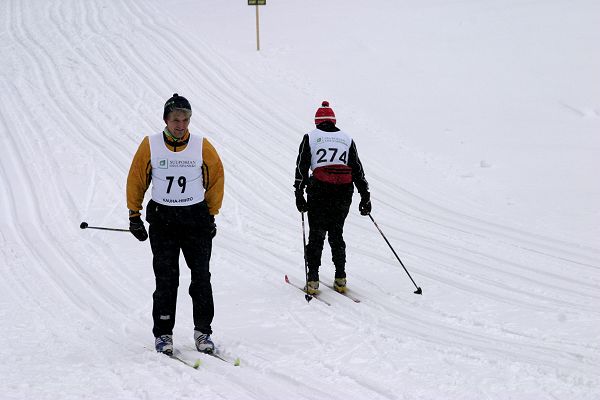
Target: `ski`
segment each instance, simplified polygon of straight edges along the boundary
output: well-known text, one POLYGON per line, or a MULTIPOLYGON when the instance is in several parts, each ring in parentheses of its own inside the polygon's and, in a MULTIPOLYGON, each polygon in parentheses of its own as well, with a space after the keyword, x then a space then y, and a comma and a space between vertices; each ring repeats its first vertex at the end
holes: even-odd
POLYGON ((326 287, 339 294, 348 298, 356 303, 360 303, 362 301, 352 294, 347 292, 339 292, 336 290, 335 290, 333 286, 328 285, 321 281, 320 280, 321 285, 326 287))
POLYGON ((201 361, 202 360, 198 359, 193 363, 192 363, 180 357, 174 352, 175 353, 170 354, 166 353, 162 353, 164 354, 170 358, 178 361, 182 363, 191 368, 196 369, 201 365, 201 361))
MULTIPOLYGON (((201 356, 193 362, 182 357, 182 352, 176 348, 172 354, 162 353, 166 356, 183 364, 194 369, 198 369, 202 365, 201 356)), ((191 349, 185 349, 196 353, 199 355, 207 355, 222 361, 228 364, 232 364, 235 366, 240 366, 241 362, 240 358, 231 359, 217 352, 209 353, 198 352, 194 349, 190 348, 191 349)))
POLYGON ((314 298, 323 303, 331 307, 331 303, 330 303, 316 295, 308 295, 304 289, 300 286, 290 281, 287 275, 285 275, 285 282, 296 288, 304 293, 305 293, 306 296, 310 296, 311 297, 307 297, 308 302, 310 298, 314 298))
MULTIPOLYGON (((240 358, 230 358, 221 353, 217 348, 214 352, 210 353, 198 352, 198 354, 201 354, 213 357, 229 364, 233 364, 235 366, 240 366, 241 362, 240 358)), ((184 346, 184 349, 192 352, 197 351, 195 348, 191 347, 184 346)))
POLYGON ((240 358, 231 359, 224 356, 218 353, 203 353, 218 359, 229 364, 233 364, 235 366, 240 366, 241 362, 240 358))

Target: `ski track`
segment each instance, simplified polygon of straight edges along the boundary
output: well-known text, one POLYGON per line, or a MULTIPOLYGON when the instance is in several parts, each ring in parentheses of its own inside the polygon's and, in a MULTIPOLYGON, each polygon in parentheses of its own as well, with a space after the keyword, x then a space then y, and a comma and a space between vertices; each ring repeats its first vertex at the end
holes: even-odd
MULTIPOLYGON (((377 303, 375 308, 385 308, 388 314, 396 316, 398 321, 410 321, 410 324, 403 324, 388 330, 398 332, 411 332, 412 336, 421 338, 441 347, 450 344, 462 347, 470 347, 479 342, 473 349, 480 351, 494 352, 501 356, 519 360, 526 363, 547 365, 551 364, 557 350, 551 347, 520 343, 513 338, 505 339, 514 335, 506 332, 487 329, 481 334, 477 335, 472 333, 474 329, 481 330, 482 327, 471 326, 463 327, 448 323, 442 324, 438 315, 434 314, 423 318, 424 310, 420 309, 416 312, 399 312, 384 303, 377 303), (512 350, 496 349, 499 343, 504 343, 504 348, 512 350), (415 325, 422 326, 422 329, 416 329, 415 325), (439 331, 438 335, 431 334, 439 331), (535 356, 531 356, 532 352, 535 356)), ((560 359, 565 359, 573 361, 578 361, 583 357, 579 354, 570 355, 567 351, 558 355, 560 359)), ((248 260, 252 255, 250 251, 246 253, 239 253, 240 260, 248 260)), ((335 315, 335 311, 330 311, 327 307, 323 307, 328 314, 335 315)), ((276 264, 271 265, 267 261, 266 265, 269 269, 276 268, 276 264)), ((393 293, 388 293, 385 302, 389 302, 393 293)), ((554 364, 555 368, 566 367, 565 365, 554 364)), ((276 272, 283 277, 284 270, 276 272)), ((574 369, 578 364, 567 366, 574 369)), ((400 305, 397 309, 406 309, 400 305)), ((537 338, 528 338, 536 342, 537 338)), ((338 325, 345 322, 338 320, 338 325)), ((349 318, 345 313, 343 318, 349 318)), ((244 271, 249 274, 252 271, 244 271)), ((598 364, 597 360, 592 364, 598 364)), ((582 370, 588 368, 584 366, 582 370)))
MULTIPOLYGON (((444 245, 442 250, 442 242, 427 246, 423 245, 426 241, 418 242, 414 240, 415 233, 409 235, 405 240, 396 240, 397 243, 408 244, 415 248, 410 253, 424 254, 423 250, 438 257, 434 258, 423 256, 418 257, 421 267, 415 270, 414 265, 409 265, 409 269, 427 278, 431 282, 436 282, 442 284, 452 284, 455 288, 484 295, 491 293, 496 293, 496 299, 513 303, 517 302, 538 309, 542 307, 549 310, 558 305, 574 309, 584 309, 589 312, 597 312, 597 308, 591 305, 587 306, 572 301, 560 300, 560 298, 567 298, 580 297, 584 299, 598 299, 593 290, 595 285, 571 280, 567 277, 563 280, 572 283, 570 287, 560 283, 560 276, 548 272, 549 276, 555 278, 556 283, 547 280, 540 285, 540 279, 547 279, 541 271, 530 277, 518 272, 512 272, 509 268, 514 266, 518 270, 530 271, 526 267, 494 257, 489 257, 482 253, 465 249, 464 254, 458 255, 454 252, 463 246, 452 246, 444 245), (474 259, 467 257, 469 253, 485 257, 474 259), (425 264, 435 268, 435 273, 423 268, 425 264), (552 288, 554 292, 539 294, 536 290, 547 291, 552 288), (492 279, 490 273, 496 274, 492 279), (580 289, 587 288, 588 292, 580 289)), ((387 256, 381 256, 379 252, 360 248, 354 251, 362 254, 400 271, 401 266, 395 259, 391 260, 387 256)))
MULTIPOLYGON (((69 252, 62 246, 60 241, 52 240, 53 235, 46 227, 44 214, 35 199, 44 197, 42 193, 32 193, 28 190, 36 191, 38 184, 25 169, 16 169, 11 177, 11 181, 17 180, 20 184, 21 191, 13 186, 11 190, 20 201, 18 208, 15 201, 10 201, 12 213, 18 221, 18 226, 27 227, 25 230, 15 229, 20 244, 23 249, 28 249, 27 254, 35 261, 34 265, 41 266, 47 271, 45 275, 46 280, 55 282, 55 288, 61 290, 64 297, 70 299, 70 303, 79 308, 81 304, 90 302, 85 300, 84 295, 77 290, 68 290, 72 287, 87 286, 91 288, 93 280, 84 268, 79 268, 69 252), (65 271, 73 270, 72 274, 65 276, 65 271), (71 268, 63 269, 64 264, 68 264, 71 268), (28 210, 26 214, 19 210, 28 210), (35 242, 35 246, 27 245, 35 242), (72 284, 78 282, 77 286, 72 284)), ((20 154, 21 149, 14 147, 4 161, 8 165, 27 165, 25 157, 20 154)), ((102 296, 98 296, 92 304, 96 302, 102 304, 106 299, 102 296)), ((112 298, 113 303, 120 304, 119 298, 112 298)), ((85 296, 97 294, 92 291, 85 296)), ((60 199, 60 195, 55 198, 60 199)))
POLYGON ((388 179, 375 175, 379 186, 389 188, 386 192, 390 199, 394 199, 394 205, 400 199, 404 199, 403 207, 393 206, 391 200, 383 203, 399 214, 406 214, 412 218, 424 220, 429 226, 438 224, 450 231, 458 230, 462 234, 478 236, 488 241, 497 241, 503 244, 557 259, 574 264, 599 269, 598 258, 600 254, 599 250, 582 245, 554 239, 508 227, 495 223, 484 221, 474 217, 454 212, 437 205, 428 200, 398 188, 396 184, 388 179), (420 212, 416 215, 407 214, 405 209, 420 212), (559 249, 561 255, 552 254, 559 249))
MULTIPOLYGON (((445 307, 444 298, 428 293, 443 292, 468 296, 492 309, 502 302, 534 313, 555 314, 557 309, 575 315, 598 316, 598 283, 579 274, 598 274, 600 251, 456 212, 401 188, 385 176, 366 170, 372 187, 387 188, 385 193, 373 191, 378 215, 395 215, 408 221, 400 228, 377 221, 392 243, 403 249, 399 252, 418 284, 423 282, 424 295, 415 300, 407 289, 410 283, 370 222, 349 219, 346 230, 369 240, 349 239, 352 258, 348 270, 353 292, 363 300, 359 305, 325 289, 322 295, 334 306, 306 302, 297 290, 291 290, 282 280, 286 273, 297 282, 304 281, 300 222, 293 208, 293 160, 299 139, 285 117, 286 110, 265 114, 261 105, 278 103, 257 90, 204 43, 187 39, 167 40, 177 34, 150 3, 48 1, 33 9, 28 2, 10 1, 3 5, 8 16, 2 32, 25 59, 13 61, 11 83, 0 77, 1 90, 20 109, 44 110, 38 118, 18 124, 12 115, 0 108, 0 121, 4 132, 31 133, 31 139, 22 144, 0 135, 4 151, 0 163, 0 199, 5 209, 0 227, 0 250, 11 278, 2 283, 3 298, 24 298, 23 312, 30 315, 43 310, 45 316, 34 329, 51 329, 55 320, 78 320, 92 332, 110 324, 141 338, 148 334, 138 327, 145 322, 150 288, 139 284, 138 269, 110 264, 121 258, 122 244, 97 233, 79 233, 77 216, 100 215, 100 224, 126 219, 123 192, 127 169, 137 144, 148 131, 138 136, 105 131, 104 127, 137 130, 139 126, 118 127, 123 110, 146 110, 148 99, 160 105, 173 89, 162 77, 163 49, 186 55, 189 63, 172 69, 173 79, 185 83, 191 97, 197 98, 201 124, 216 130, 210 137, 226 163, 228 207, 221 216, 213 263, 225 271, 214 271, 216 296, 220 295, 218 276, 233 272, 258 293, 272 293, 271 300, 259 298, 247 315, 239 316, 251 326, 258 324, 290 332, 291 343, 263 343, 256 327, 258 346, 231 343, 230 354, 242 354, 244 366, 234 371, 215 359, 204 373, 231 390, 220 394, 197 372, 159 356, 144 354, 124 343, 127 362, 108 367, 114 361, 105 345, 91 353, 98 361, 89 372, 102 377, 109 387, 137 397, 153 398, 153 394, 128 383, 128 370, 146 379, 159 366, 169 375, 221 398, 276 398, 277 393, 310 399, 363 397, 377 399, 402 398, 392 389, 382 389, 381 379, 392 384, 398 375, 416 376, 416 350, 432 364, 444 359, 479 366, 492 363, 505 370, 524 365, 540 377, 560 382, 581 381, 584 389, 572 388, 576 394, 599 383, 592 372, 599 368, 598 346, 563 337, 538 337, 535 333, 504 327, 501 322, 468 318, 445 307), (351 266, 362 261, 389 276, 392 282, 374 281, 369 272, 351 266), (337 329, 336 340, 349 344, 342 354, 330 346, 329 324, 337 329), (86 193, 75 193, 70 181, 88 174, 86 193), (274 157, 261 142, 276 143, 287 151, 274 157), (375 371, 362 371, 361 362, 377 355, 375 371), (232 114, 231 124, 202 113, 206 107, 217 115, 232 114), (59 154, 47 151, 55 140, 65 141, 59 154), (78 172, 62 166, 73 160, 82 163, 78 172), (104 88, 103 93, 93 93, 81 85, 104 88), (394 358, 405 355, 409 362, 399 366, 394 358), (260 190, 254 190, 255 181, 267 176, 260 190), (61 233, 64 218, 73 229, 61 233), (260 387, 266 381, 275 394, 260 387), (35 21, 47 21, 44 30, 35 21)), ((119 329, 93 334, 91 340, 106 338, 123 343, 119 329)), ((136 248, 132 256, 147 254, 139 264, 150 264, 148 249, 136 248)), ((324 251, 322 273, 324 278, 331 268, 324 251)), ((72 398, 91 394, 82 389, 68 392, 72 398)), ((9 394, 19 392, 12 372, 9 394)), ((450 383, 452 371, 440 378, 450 383)), ((66 336, 76 341, 77 329, 66 336)), ((3 309, 2 317, 18 313, 3 309)), ((13 356, 8 363, 23 363, 13 356)), ((148 122, 145 129, 160 125, 148 122)), ((69 384, 59 379, 57 386, 69 384)))
MULTIPOLYGON (((59 171, 57 162, 51 159, 46 162, 35 166, 43 167, 43 170, 39 172, 39 178, 34 181, 44 182, 41 186, 45 194, 56 192, 56 194, 51 197, 62 200, 57 203, 58 206, 66 206, 58 215, 68 215, 70 210, 75 209, 76 200, 71 196, 67 185, 63 182, 57 181, 55 177, 61 175, 53 174, 47 174, 48 164, 53 166, 52 171, 59 171), (47 181, 50 177, 50 182, 47 181)), ((41 49, 34 54, 32 64, 36 66, 35 70, 40 71, 44 69, 53 73, 45 75, 50 75, 57 84, 62 81, 59 77, 60 73, 54 62, 45 62, 52 58, 49 53, 43 50, 43 46, 32 39, 32 34, 27 32, 23 27, 27 24, 20 18, 20 27, 15 30, 22 32, 25 38, 32 43, 32 47, 41 49)), ((43 134, 38 137, 37 141, 46 142, 46 133, 41 125, 32 125, 28 130, 32 132, 40 132, 43 134)), ((48 87, 48 93, 68 93, 67 88, 59 85, 58 90, 48 87)), ((93 278, 82 267, 81 272, 81 276, 86 276, 89 283, 93 282, 93 278)), ((58 241, 53 244, 55 248, 63 250, 63 254, 69 254, 69 251, 63 248, 58 241)), ((81 122, 77 124, 73 124, 73 132, 78 131, 77 127, 86 124, 81 122)), ((76 155, 79 149, 86 146, 77 146, 72 149, 72 154, 76 155)), ((57 105, 55 111, 60 115, 61 113, 67 118, 66 114, 62 113, 61 108, 57 105)), ((33 181, 29 186, 33 189, 40 187, 40 183, 33 184, 33 181)), ((76 104, 72 102, 72 107, 68 108, 73 111, 77 109, 76 104)), ((22 93, 16 98, 27 98, 26 93, 22 93)), ((33 198, 45 198, 44 194, 40 193, 33 198)), ((31 154, 42 154, 46 157, 43 151, 36 151, 31 154)), ((38 76, 38 81, 44 81, 40 72, 38 76)), ((73 121, 73 114, 71 113, 68 118, 73 121)), ((24 155, 23 159, 29 159, 31 156, 24 155)), ((114 175, 109 179, 114 180, 117 175, 114 175)), ((106 158, 107 162, 112 159, 106 158)), ((40 214, 49 214, 40 212, 40 214)), ((36 120, 32 120, 34 124, 36 120)), ((49 225, 54 227, 54 224, 49 225)), ((69 257, 65 257, 65 260, 69 257)))

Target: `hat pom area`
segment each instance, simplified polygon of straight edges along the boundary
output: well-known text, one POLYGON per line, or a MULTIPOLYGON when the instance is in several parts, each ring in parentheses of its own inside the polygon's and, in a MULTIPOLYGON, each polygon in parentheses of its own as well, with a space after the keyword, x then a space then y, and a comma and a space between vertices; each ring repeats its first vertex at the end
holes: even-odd
POLYGON ((325 107, 329 107, 329 102, 325 100, 322 102, 322 106, 325 107))

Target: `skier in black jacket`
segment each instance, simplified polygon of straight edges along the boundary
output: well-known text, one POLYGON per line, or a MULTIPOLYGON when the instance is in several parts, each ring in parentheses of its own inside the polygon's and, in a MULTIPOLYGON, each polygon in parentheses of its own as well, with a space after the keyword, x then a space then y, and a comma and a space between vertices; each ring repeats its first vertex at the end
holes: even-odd
POLYGON ((308 212, 309 238, 306 248, 306 259, 308 267, 308 281, 305 290, 310 294, 318 294, 319 282, 319 270, 325 237, 327 233, 335 269, 334 289, 342 293, 346 291, 346 277, 345 266, 346 262, 345 243, 343 239, 343 227, 348 214, 355 185, 361 197, 359 208, 361 215, 368 215, 371 211, 370 192, 358 154, 355 143, 349 135, 337 128, 335 115, 328 102, 323 100, 321 107, 316 111, 315 118, 316 129, 304 135, 297 158, 294 183, 297 209, 301 213, 308 212), (307 201, 304 197, 304 187, 307 191, 307 201), (309 176, 309 169, 313 174, 309 176))

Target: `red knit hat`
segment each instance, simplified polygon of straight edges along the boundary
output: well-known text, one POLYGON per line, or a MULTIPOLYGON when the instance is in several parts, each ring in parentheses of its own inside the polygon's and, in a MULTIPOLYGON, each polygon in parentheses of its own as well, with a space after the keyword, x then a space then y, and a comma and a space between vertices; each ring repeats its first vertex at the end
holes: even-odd
POLYGON ((333 110, 329 107, 329 102, 327 101, 323 101, 321 107, 317 109, 315 116, 315 124, 317 125, 325 121, 330 121, 335 124, 336 122, 335 114, 333 110))

